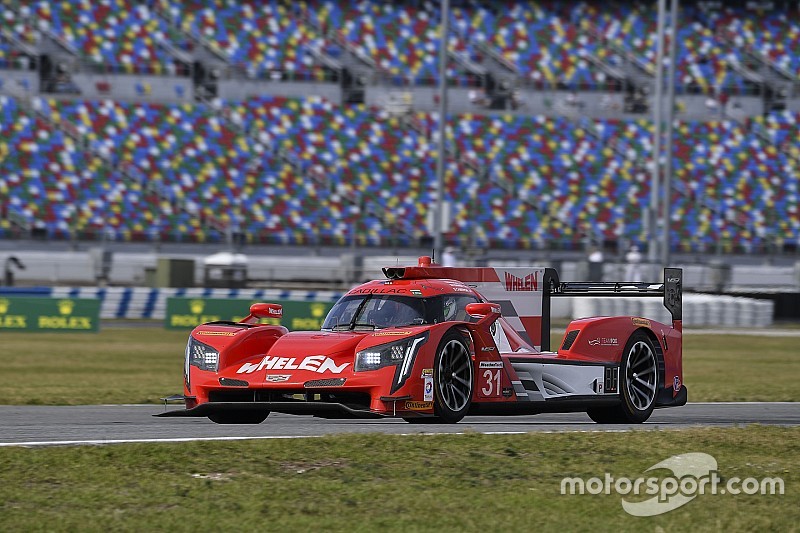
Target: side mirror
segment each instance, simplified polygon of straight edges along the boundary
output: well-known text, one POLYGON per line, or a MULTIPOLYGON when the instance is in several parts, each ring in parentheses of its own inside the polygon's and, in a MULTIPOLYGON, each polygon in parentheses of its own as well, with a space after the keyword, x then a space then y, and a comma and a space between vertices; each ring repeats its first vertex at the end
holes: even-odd
POLYGON ((501 305, 494 303, 483 302, 481 303, 475 303, 467 304, 465 311, 473 318, 479 319, 478 324, 482 325, 484 324, 489 325, 498 319, 501 315, 501 305))
POLYGON ((256 303, 250 306, 250 315, 240 322, 250 324, 256 323, 260 319, 265 318, 282 319, 282 304, 264 303, 256 303))

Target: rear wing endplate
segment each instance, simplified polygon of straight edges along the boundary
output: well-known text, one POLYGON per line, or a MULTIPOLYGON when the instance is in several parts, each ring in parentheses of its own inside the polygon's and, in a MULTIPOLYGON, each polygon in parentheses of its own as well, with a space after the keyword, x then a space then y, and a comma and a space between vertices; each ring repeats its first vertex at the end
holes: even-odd
POLYGON ((545 269, 543 293, 542 350, 549 351, 550 309, 550 298, 555 297, 597 296, 604 297, 661 297, 665 308, 670 312, 673 322, 682 320, 682 269, 669 267, 664 269, 664 281, 655 283, 639 282, 559 282, 557 270, 550 268, 545 269))

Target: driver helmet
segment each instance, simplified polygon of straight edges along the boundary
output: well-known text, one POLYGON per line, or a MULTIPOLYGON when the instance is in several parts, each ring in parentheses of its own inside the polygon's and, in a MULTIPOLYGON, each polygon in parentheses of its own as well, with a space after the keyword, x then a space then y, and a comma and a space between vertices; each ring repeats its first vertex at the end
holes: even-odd
POLYGON ((448 321, 455 320, 456 315, 458 310, 456 303, 456 299, 452 297, 445 297, 443 307, 443 311, 444 321, 448 321))

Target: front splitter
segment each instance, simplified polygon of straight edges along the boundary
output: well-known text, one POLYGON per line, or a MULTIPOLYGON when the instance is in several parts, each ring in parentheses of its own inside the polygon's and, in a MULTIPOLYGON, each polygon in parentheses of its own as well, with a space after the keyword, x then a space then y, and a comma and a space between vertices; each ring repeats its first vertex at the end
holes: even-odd
POLYGON ((375 419, 384 418, 392 415, 385 415, 366 410, 354 408, 340 403, 318 402, 301 402, 207 402, 190 409, 169 410, 152 415, 158 417, 206 417, 210 414, 229 412, 256 411, 263 412, 273 412, 297 415, 309 415, 322 418, 345 419, 349 418, 368 419, 375 419))

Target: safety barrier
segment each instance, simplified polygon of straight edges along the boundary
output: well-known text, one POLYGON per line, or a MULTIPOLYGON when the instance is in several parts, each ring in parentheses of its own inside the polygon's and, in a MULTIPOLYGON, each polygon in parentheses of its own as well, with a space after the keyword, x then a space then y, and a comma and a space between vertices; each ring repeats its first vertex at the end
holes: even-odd
POLYGON ((267 302, 275 300, 287 300, 305 302, 336 302, 342 294, 331 291, 313 291, 261 289, 160 288, 135 287, 131 288, 115 287, 57 287, 13 288, 3 287, 0 291, 0 295, 25 297, 30 296, 57 298, 98 298, 101 302, 100 315, 101 319, 145 319, 164 320, 166 312, 167 299, 172 297, 257 300, 267 302))

